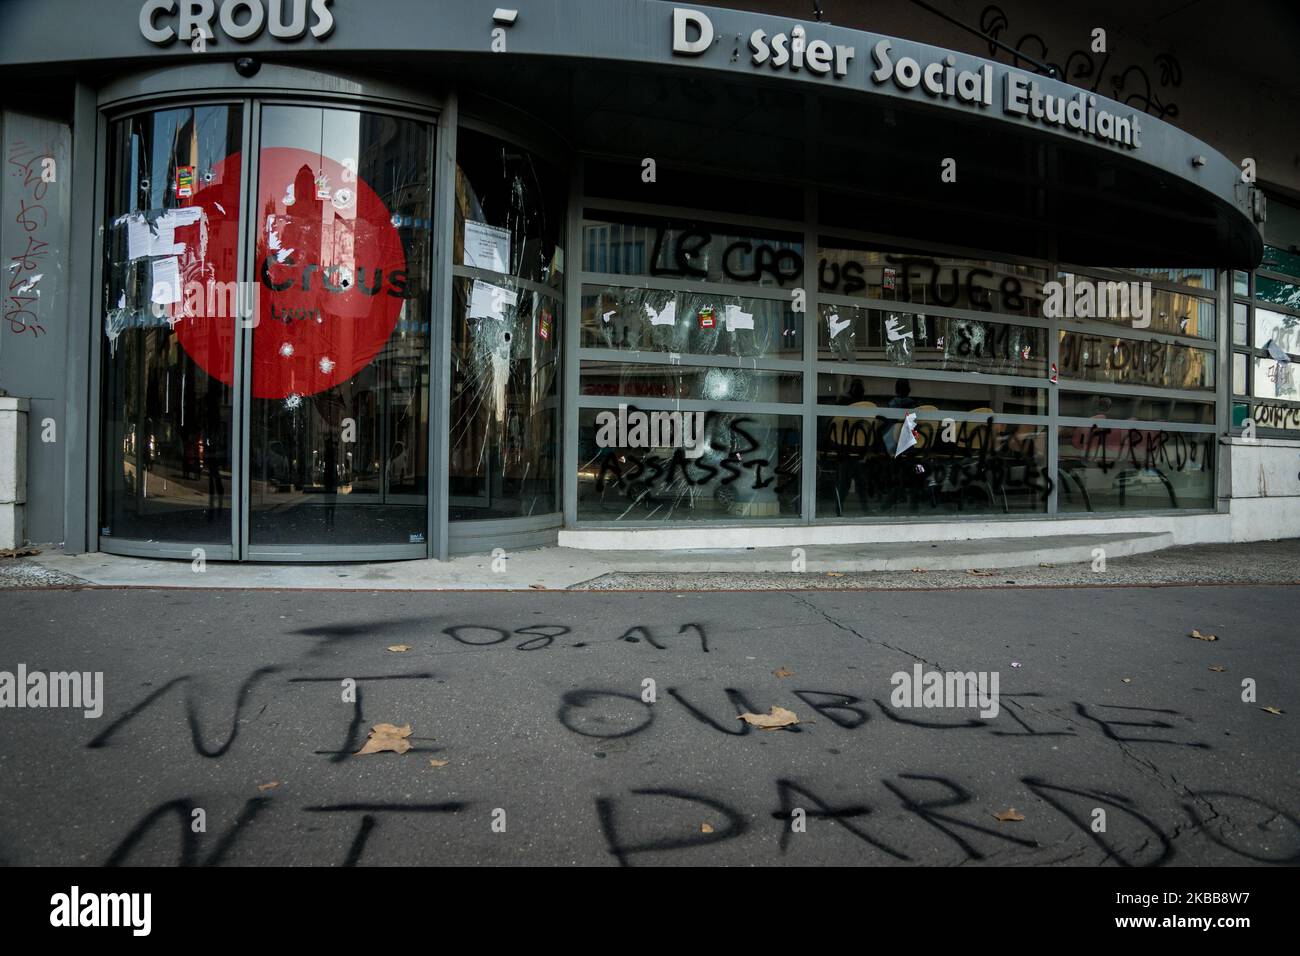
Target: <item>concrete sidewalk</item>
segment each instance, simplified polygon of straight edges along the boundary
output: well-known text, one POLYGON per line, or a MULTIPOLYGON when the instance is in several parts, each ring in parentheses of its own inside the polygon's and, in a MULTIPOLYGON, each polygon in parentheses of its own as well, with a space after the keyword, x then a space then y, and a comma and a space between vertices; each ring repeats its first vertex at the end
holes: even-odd
POLYGON ((229 589, 415 590, 670 590, 943 587, 1074 584, 1095 585, 1174 583, 1293 583, 1300 578, 1300 539, 1242 545, 1205 545, 1171 548, 1168 533, 1027 538, 735 550, 697 550, 664 552, 594 551, 554 547, 515 551, 496 559, 489 554, 464 556, 448 561, 276 565, 206 562, 200 571, 189 561, 139 559, 98 553, 70 556, 50 549, 34 557, 0 562, 0 587, 73 586, 229 589), (1104 570, 1095 558, 1104 552, 1104 570))

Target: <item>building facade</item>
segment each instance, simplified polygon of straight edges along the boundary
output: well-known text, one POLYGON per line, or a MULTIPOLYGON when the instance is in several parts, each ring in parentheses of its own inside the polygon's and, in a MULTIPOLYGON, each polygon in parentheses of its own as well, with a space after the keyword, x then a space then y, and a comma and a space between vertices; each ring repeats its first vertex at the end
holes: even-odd
POLYGON ((1285 62, 1232 45, 1233 31, 1293 54, 1300 30, 1288 4, 1264 5, 1253 22, 1208 29, 1207 9, 1135 13, 1123 5, 740 2, 735 9, 644 0, 534 0, 508 8, 475 0, 103 0, 93 3, 16 0, 0 7, 3 312, 0 342, 0 530, 11 538, 134 555, 277 561, 423 558, 555 542, 584 547, 692 548, 1151 530, 1186 542, 1300 535, 1300 94, 1285 62))

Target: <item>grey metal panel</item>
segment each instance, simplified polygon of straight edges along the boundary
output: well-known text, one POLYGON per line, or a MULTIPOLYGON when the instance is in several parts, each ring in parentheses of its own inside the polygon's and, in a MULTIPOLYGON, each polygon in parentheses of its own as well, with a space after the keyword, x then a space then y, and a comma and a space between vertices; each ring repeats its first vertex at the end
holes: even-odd
MULTIPOLYGON (((1014 71, 1005 64, 965 54, 955 54, 960 69, 991 68, 997 93, 994 108, 985 112, 949 99, 929 97, 918 91, 871 83, 872 49, 881 39, 890 39, 894 62, 907 55, 924 64, 941 60, 952 51, 925 44, 814 22, 803 23, 808 39, 854 47, 855 55, 844 78, 822 77, 808 70, 777 73, 743 55, 731 56, 732 43, 717 42, 700 57, 674 56, 671 41, 673 4, 656 0, 534 0, 507 33, 508 54, 490 53, 494 0, 428 4, 427 0, 371 0, 365 3, 332 3, 334 30, 322 40, 309 36, 289 44, 265 33, 247 42, 232 41, 220 33, 208 43, 208 53, 196 54, 183 41, 157 47, 140 33, 141 0, 105 0, 77 5, 78 29, 68 29, 66 8, 43 0, 10 0, 0 15, 0 66, 148 58, 156 62, 192 60, 198 57, 254 53, 265 56, 288 50, 300 56, 324 58, 346 52, 398 53, 403 51, 504 58, 522 55, 643 66, 648 64, 758 81, 846 91, 900 105, 909 103, 967 118, 976 116, 1056 142, 1085 143, 1102 157, 1154 167, 1175 178, 1198 185, 1247 219, 1245 191, 1235 189, 1241 171, 1231 160, 1168 123, 1144 115, 1142 149, 1127 155, 1069 132, 998 110, 1005 76, 1014 71), (1192 166, 1192 156, 1205 156, 1205 166, 1192 166)), ((758 27, 773 35, 791 30, 790 18, 695 5, 711 19, 717 38, 746 37, 758 27)), ((1043 93, 1067 98, 1080 90, 1057 80, 1034 76, 1043 93)), ((1104 96, 1097 96, 1098 108, 1123 116, 1134 110, 1104 96)))
POLYGON ((711 412, 722 414, 743 414, 802 415, 804 409, 801 404, 793 403, 789 404, 750 402, 721 403, 704 400, 639 397, 631 401, 627 397, 615 396, 581 396, 575 403, 577 407, 611 410, 633 404, 639 409, 649 411, 657 410, 674 411, 711 412))
POLYGON ((790 290, 765 286, 749 286, 731 283, 698 281, 627 274, 583 272, 579 274, 584 285, 601 286, 632 287, 659 290, 673 290, 690 293, 721 295, 731 295, 750 298, 786 301, 790 300, 790 290))
POLYGON ((456 192, 457 161, 456 156, 459 107, 458 93, 453 92, 446 99, 445 107, 439 116, 435 136, 435 186, 434 233, 435 239, 433 273, 435 283, 430 330, 430 419, 431 433, 428 470, 431 493, 428 557, 446 561, 449 554, 449 500, 451 344, 451 317, 453 298, 452 271, 453 267, 452 238, 456 192))
MULTIPOLYGON (((1055 514, 1049 512, 1011 513, 992 511, 973 513, 945 513, 939 516, 911 515, 898 515, 883 519, 878 517, 864 518, 837 517, 833 520, 823 520, 820 524, 851 525, 876 525, 889 526, 943 523, 956 524, 995 521, 1000 522, 1034 522, 1044 527, 1043 535, 1053 534, 1052 524, 1060 521, 1083 520, 1112 520, 1130 522, 1136 518, 1183 517, 1214 514, 1210 509, 1172 509, 1135 512, 1112 511, 1106 512, 1063 512, 1055 514)), ((1132 530, 1128 527, 1121 530, 1132 530)))
POLYGON ((580 348, 577 356, 583 360, 606 361, 633 364, 648 364, 695 367, 734 367, 762 370, 801 372, 805 367, 804 360, 800 360, 724 355, 710 355, 702 353, 675 353, 599 348, 580 348))
POLYGON ((340 546, 336 545, 276 545, 264 544, 251 546, 245 556, 248 560, 273 562, 286 561, 312 563, 339 563, 421 559, 427 557, 425 544, 384 546, 370 545, 340 546))
POLYGON ((843 374, 859 376, 886 378, 897 378, 904 369, 908 377, 917 380, 927 380, 943 382, 974 382, 997 385, 1040 388, 1048 385, 1047 379, 1028 376, 1012 376, 975 372, 956 373, 930 369, 838 362, 834 363, 820 360, 815 363, 815 371, 824 374, 843 374))
POLYGON ((1068 427, 1087 427, 1095 426, 1108 429, 1195 433, 1212 434, 1216 430, 1214 425, 1182 423, 1146 422, 1139 420, 1072 417, 1066 416, 1057 418, 1055 424, 1068 427))
MULTIPOLYGON (((819 198, 817 189, 807 187, 804 196, 805 231, 804 236, 804 270, 802 288, 805 294, 803 351, 800 362, 803 373, 802 386, 803 407, 800 449, 801 507, 803 523, 811 524, 816 518, 817 458, 818 422, 816 409, 818 380, 815 369, 818 358, 818 332, 820 297, 818 275, 812 263, 820 260, 816 227, 819 216, 819 198)), ((806 113, 806 123, 812 132, 820 122, 820 111, 815 102, 806 113)), ((806 136, 807 150, 812 151, 815 136, 806 136)))
MULTIPOLYGON (((197 549, 201 549, 203 559, 210 561, 234 561, 234 553, 231 547, 197 543, 159 542, 102 537, 97 550, 107 553, 134 557, 194 560, 198 556, 193 553, 197 549)), ((189 570, 182 565, 177 565, 177 573, 185 573, 189 570)))
POLYGON ((73 178, 71 131, 66 123, 17 112, 0 113, 0 149, 6 168, 0 179, 0 339, 0 386, 11 395, 30 399, 25 440, 27 452, 26 530, 28 539, 40 543, 61 541, 64 537, 66 448, 69 440, 65 419, 67 354, 69 333, 67 292, 77 273, 68 251, 73 178), (54 182, 45 181, 46 159, 53 160, 54 182), (51 441, 45 422, 53 422, 54 434, 51 441))
MULTIPOLYGON (((509 276, 511 286, 534 293, 555 301, 560 301, 565 297, 554 288, 534 281, 516 276, 509 276)), ((500 274, 485 269, 452 263, 452 276, 463 278, 476 278, 488 282, 498 282, 501 278, 500 274)))
MULTIPOLYGON (((1059 461, 1060 457, 1059 440, 1059 428, 1050 425, 1048 429, 1047 458, 1048 476, 1059 476, 1059 461)), ((1051 368, 1060 369, 1060 320, 1054 317, 1050 322, 1048 342, 1049 381, 1051 368)), ((1058 383, 1051 385, 1048 394, 1048 422, 1059 422, 1060 398, 1059 375, 1058 383)), ((1055 516, 1059 511, 1059 482, 1053 479, 1048 498, 1048 513, 1055 516)))
POLYGON ((566 526, 573 526, 577 522, 578 418, 576 397, 580 389, 580 357, 583 241, 584 161, 576 158, 572 164, 565 240, 567 273, 565 279, 566 300, 564 309, 565 323, 563 338, 564 366, 561 384, 563 428, 563 446, 561 458, 563 471, 561 486, 563 518, 566 526))
MULTIPOLYGON (((870 420, 880 418, 903 421, 911 414, 916 414, 918 421, 941 422, 948 419, 960 422, 986 423, 990 417, 988 413, 892 408, 888 407, 862 408, 851 406, 827 406, 818 406, 818 416, 822 418, 834 418, 870 420)), ((1051 424, 1046 416, 1007 414, 995 414, 995 425, 1008 424, 1046 426, 1051 424)))
POLYGON ((545 528, 526 530, 504 530, 470 529, 465 527, 479 522, 457 522, 452 527, 450 550, 453 555, 481 554, 489 556, 494 549, 517 550, 555 545, 562 519, 557 515, 553 524, 545 528))
POLYGON ((439 105, 439 98, 433 91, 408 88, 388 80, 372 78, 350 71, 345 75, 332 73, 324 63, 325 69, 307 69, 277 64, 264 64, 253 78, 240 76, 230 61, 204 59, 198 56, 141 72, 126 75, 106 85, 99 91, 98 101, 101 108, 115 110, 126 108, 138 103, 156 104, 161 97, 182 97, 198 92, 232 95, 240 98, 252 96, 272 97, 299 94, 363 103, 371 106, 390 105, 411 105, 432 109, 439 105))
MULTIPOLYGON (((250 547, 251 501, 251 476, 248 465, 251 460, 251 397, 247 392, 251 377, 254 329, 247 320, 260 315, 259 303, 253 302, 253 316, 242 316, 235 341, 231 434, 229 440, 231 468, 230 514, 232 540, 235 553, 240 558, 247 556, 250 547)), ((260 156, 261 104, 246 99, 242 108, 242 138, 239 205, 244 222, 239 234, 236 260, 239 277, 245 282, 252 282, 257 271, 254 264, 259 216, 251 211, 252 197, 257 195, 253 157, 260 156)))
MULTIPOLYGON (((1233 352, 1232 342, 1233 304, 1232 270, 1220 270, 1217 279, 1218 295, 1217 299, 1218 329, 1218 375, 1216 395, 1216 431, 1219 436, 1230 436, 1232 429, 1233 352)), ((1221 440, 1216 457, 1216 509, 1220 512, 1228 512, 1231 506, 1231 479, 1233 446, 1221 440)), ((1248 361, 1248 367, 1254 363, 1248 361)))
MULTIPOLYGON (((104 230, 96 228, 92 245, 93 260, 88 271, 93 278, 89 312, 80 318, 88 344, 88 378, 89 408, 87 423, 86 473, 87 481, 82 513, 85 517, 87 550, 97 550, 101 526, 99 508, 102 470, 100 466, 102 407, 102 352, 104 344, 101 319, 103 313, 104 230)), ((98 223, 107 203, 107 156, 96 155, 92 206, 94 221, 98 223)), ((97 144, 102 144, 102 152, 107 152, 109 123, 101 111, 95 118, 97 144)), ((70 325, 75 320, 69 311, 70 325)))
MULTIPOLYGON (((81 553, 92 546, 97 529, 88 525, 89 488, 88 469, 97 456, 92 454, 91 436, 99 431, 89 421, 91 409, 90 374, 74 374, 87 368, 92 350, 91 337, 98 329, 98 273, 100 242, 95 229, 101 215, 94 202, 103 195, 93 187, 91 203, 75 196, 71 216, 68 316, 67 380, 64 435, 65 467, 64 549, 69 553, 81 553)), ((73 152, 73 183, 98 184, 96 172, 100 154, 99 125, 94 90, 86 83, 77 83, 74 92, 73 152)))
POLYGON ((1121 386, 1105 382, 1088 382, 1080 380, 1062 379, 1057 388, 1064 391, 1097 393, 1109 395, 1139 396, 1161 399, 1176 399, 1206 403, 1215 402, 1215 393, 1210 391, 1198 391, 1178 389, 1166 389, 1149 386, 1127 385, 1121 386))
POLYGON ((559 527, 562 523, 562 516, 558 513, 550 513, 500 519, 467 520, 455 522, 451 526, 451 538, 489 538, 505 533, 538 531, 559 527))

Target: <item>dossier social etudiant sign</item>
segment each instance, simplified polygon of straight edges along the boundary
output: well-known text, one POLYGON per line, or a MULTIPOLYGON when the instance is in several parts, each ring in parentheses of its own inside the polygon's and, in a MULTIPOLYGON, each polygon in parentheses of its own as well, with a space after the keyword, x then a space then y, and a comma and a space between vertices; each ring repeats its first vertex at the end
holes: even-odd
MULTIPOLYGON (((949 53, 928 62, 897 53, 890 38, 880 38, 869 51, 873 65, 867 77, 876 86, 890 84, 907 95, 918 93, 934 99, 951 101, 984 111, 1000 103, 1002 112, 1045 125, 1054 126, 1129 149, 1140 148, 1142 127, 1137 112, 1121 115, 1105 108, 1096 95, 1082 89, 1067 96, 1050 92, 1039 77, 984 61, 949 53)), ((858 52, 852 45, 834 44, 819 38, 809 39, 807 29, 796 23, 789 31, 771 34, 759 27, 748 36, 749 61, 754 68, 808 74, 838 81, 847 80, 858 52)), ((714 47, 715 31, 710 17, 701 11, 678 7, 672 11, 672 49, 676 56, 703 57, 714 47)))

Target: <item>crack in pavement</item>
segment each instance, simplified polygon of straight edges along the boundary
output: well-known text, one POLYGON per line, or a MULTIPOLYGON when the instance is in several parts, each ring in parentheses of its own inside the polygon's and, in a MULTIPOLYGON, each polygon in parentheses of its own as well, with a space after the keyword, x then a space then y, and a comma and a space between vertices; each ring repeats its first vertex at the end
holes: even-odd
POLYGON ((794 598, 818 614, 834 627, 846 631, 859 639, 870 643, 874 643, 937 669, 942 669, 941 665, 931 661, 904 648, 899 647, 882 640, 869 638, 850 626, 844 624, 834 618, 826 611, 811 603, 799 592, 788 592, 794 598))

